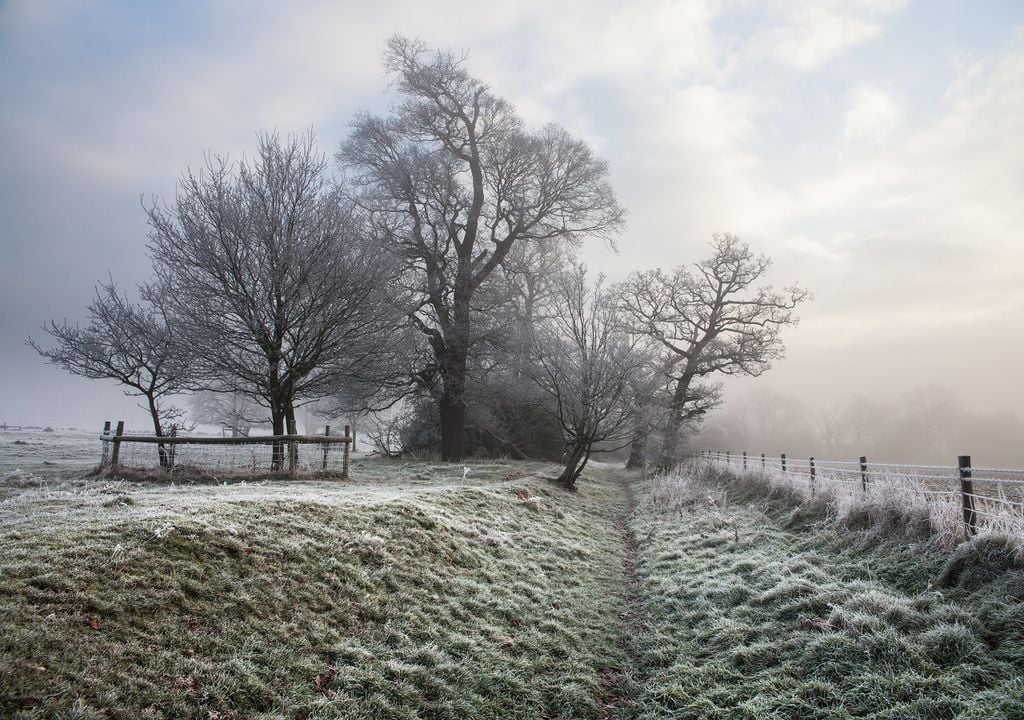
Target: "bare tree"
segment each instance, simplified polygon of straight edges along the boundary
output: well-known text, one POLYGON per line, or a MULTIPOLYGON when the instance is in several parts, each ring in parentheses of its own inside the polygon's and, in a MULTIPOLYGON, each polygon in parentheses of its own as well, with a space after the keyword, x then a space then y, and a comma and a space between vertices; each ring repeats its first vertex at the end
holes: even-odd
POLYGON ((360 188, 359 201, 371 213, 377 234, 388 241, 402 260, 405 284, 415 297, 409 315, 429 345, 429 357, 416 378, 430 392, 438 406, 443 459, 456 460, 465 454, 466 363, 480 338, 474 325, 473 297, 519 243, 550 239, 574 242, 587 235, 609 237, 622 225, 623 213, 607 180, 607 167, 585 144, 554 124, 529 132, 510 104, 464 70, 462 60, 449 52, 428 53, 423 43, 396 36, 389 40, 385 64, 396 76, 401 100, 388 118, 361 116, 338 158, 360 188))
POLYGON ((252 427, 267 422, 264 410, 252 397, 235 390, 226 391, 200 390, 191 396, 190 414, 197 422, 215 424, 226 430, 231 430, 231 437, 248 436, 252 427))
POLYGON ((607 441, 628 441, 634 422, 628 401, 632 391, 632 382, 647 361, 640 348, 640 336, 631 337, 619 331, 601 277, 594 288, 589 287, 584 266, 579 265, 560 274, 555 301, 556 312, 536 329, 534 344, 534 368, 530 374, 534 381, 552 400, 550 411, 557 419, 566 445, 565 466, 557 481, 571 490, 585 467, 595 444, 607 441))
POLYGON ((756 288, 755 283, 763 276, 772 261, 764 256, 756 256, 735 235, 716 235, 711 244, 713 251, 711 256, 689 268, 681 266, 669 272, 658 270, 633 273, 616 289, 617 302, 632 332, 646 334, 660 344, 666 373, 671 383, 668 415, 658 465, 665 468, 676 462, 680 430, 697 396, 694 391, 696 379, 715 374, 757 376, 769 369, 771 360, 781 357, 784 349, 780 336, 782 327, 796 324, 795 307, 811 297, 807 291, 795 285, 777 292, 770 286, 756 288))
MULTIPOLYGON (((183 411, 163 402, 166 397, 181 391, 189 380, 189 359, 180 342, 174 327, 158 303, 147 305, 132 303, 119 291, 112 279, 95 287, 95 297, 87 307, 89 322, 85 328, 65 322, 59 324, 52 320, 42 327, 58 344, 52 349, 45 349, 30 337, 26 342, 48 361, 76 375, 93 379, 112 379, 124 385, 126 395, 146 398, 143 407, 149 412, 156 436, 163 437, 165 424, 174 422, 183 415, 183 411)), ((161 466, 167 465, 168 459, 164 445, 158 445, 161 466)))
MULTIPOLYGON (((370 242, 327 174, 327 159, 317 151, 312 133, 282 141, 274 134, 260 135, 257 156, 234 166, 224 158, 211 156, 200 174, 188 172, 182 177, 174 206, 147 208, 151 230, 149 247, 156 276, 154 287, 167 301, 168 309, 186 337, 195 358, 199 385, 218 391, 248 393, 269 409, 274 435, 296 432, 295 406, 359 386, 365 398, 381 391, 405 371, 397 329, 404 321, 394 302, 396 269, 386 254, 370 242)), ((281 447, 274 447, 274 469, 282 466, 281 447)))

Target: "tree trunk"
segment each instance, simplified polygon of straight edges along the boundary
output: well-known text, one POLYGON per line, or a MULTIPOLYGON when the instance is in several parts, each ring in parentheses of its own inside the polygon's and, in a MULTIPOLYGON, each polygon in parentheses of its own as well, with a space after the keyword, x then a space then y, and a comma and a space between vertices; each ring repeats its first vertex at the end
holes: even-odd
POLYGON ((450 462, 462 460, 466 455, 465 404, 465 390, 469 328, 469 319, 467 315, 461 318, 461 327, 454 331, 446 349, 447 353, 442 365, 442 377, 443 387, 439 405, 441 430, 441 460, 450 462))
MULTIPOLYGON (((151 395, 147 395, 147 399, 156 437, 163 437, 163 433, 158 409, 156 399, 151 395)), ((159 465, 163 469, 170 466, 170 459, 166 447, 162 442, 157 445, 159 465)))
POLYGON ((684 372, 677 382, 671 403, 669 415, 666 425, 658 466, 660 471, 668 471, 678 463, 678 447, 680 430, 682 426, 686 404, 689 399, 689 388, 694 376, 691 372, 684 372))
POLYGON ((634 432, 630 448, 630 453, 625 466, 628 469, 635 469, 644 467, 644 457, 647 441, 647 434, 643 423, 638 422, 634 432))
MULTIPOLYGON (((278 402, 274 400, 271 407, 272 435, 277 436, 285 434, 285 412, 278 402)), ((271 468, 273 472, 278 472, 283 468, 284 462, 284 446, 283 442, 279 440, 275 440, 272 445, 272 457, 271 468)))
POLYGON ((465 457, 465 407, 464 398, 456 399, 446 390, 440 403, 441 437, 441 446, 442 461, 459 461, 465 457))
POLYGON ((572 447, 568 453, 564 470, 556 480, 556 482, 571 491, 575 491, 576 487, 576 482, 579 477, 589 458, 590 450, 590 442, 577 442, 572 447))

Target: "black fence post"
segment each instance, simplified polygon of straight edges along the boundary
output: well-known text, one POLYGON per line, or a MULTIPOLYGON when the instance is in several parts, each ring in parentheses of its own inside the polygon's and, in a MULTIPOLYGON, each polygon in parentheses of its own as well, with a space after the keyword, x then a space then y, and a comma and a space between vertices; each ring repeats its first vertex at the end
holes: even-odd
POLYGON ((862 483, 862 488, 863 492, 867 492, 868 477, 867 474, 867 456, 860 456, 859 460, 862 483))
POLYGON ((781 453, 781 469, 782 473, 786 473, 786 453, 781 453))
POLYGON ((761 452, 761 463, 762 471, 763 473, 766 469, 766 458, 765 453, 761 452))
POLYGON ((816 488, 815 487, 816 473, 815 460, 813 456, 809 457, 810 481, 810 489, 812 497, 815 495, 816 488))
POLYGON ((968 539, 977 533, 975 502, 973 490, 971 459, 970 455, 960 455, 958 459, 958 465, 960 481, 965 529, 965 537, 968 539))
POLYGON ((743 472, 747 471, 747 452, 743 450, 742 456, 742 460, 743 472))
POLYGON ((726 450, 726 463, 727 467, 731 467, 731 462, 730 451, 726 450))

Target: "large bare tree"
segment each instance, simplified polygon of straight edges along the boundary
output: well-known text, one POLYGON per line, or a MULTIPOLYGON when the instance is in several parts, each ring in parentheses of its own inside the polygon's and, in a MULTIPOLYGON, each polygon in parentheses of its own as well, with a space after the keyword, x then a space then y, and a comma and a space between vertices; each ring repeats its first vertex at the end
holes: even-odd
POLYGON ((584 266, 576 266, 559 274, 553 305, 555 312, 538 325, 533 337, 533 365, 529 373, 533 380, 550 398, 549 410, 557 420, 566 446, 565 466, 557 481, 572 490, 588 461, 595 444, 610 441, 628 442, 635 423, 631 398, 637 381, 649 359, 644 353, 642 336, 622 333, 601 277, 592 288, 588 283, 584 266))
POLYGON ((430 346, 427 361, 416 376, 438 405, 444 459, 453 460, 465 455, 466 365, 480 337, 474 321, 473 297, 518 244, 549 239, 574 242, 587 235, 610 237, 622 225, 623 213, 609 184, 607 166, 585 144, 554 124, 529 132, 511 105, 465 71, 462 59, 449 52, 429 52, 422 43, 396 36, 387 43, 386 67, 395 74, 400 101, 388 117, 360 116, 338 158, 359 188, 359 201, 371 214, 377 234, 389 242, 401 260, 405 284, 415 297, 409 315, 430 346))
MULTIPOLYGON (((97 285, 93 301, 87 307, 88 323, 85 327, 52 321, 42 327, 57 343, 52 349, 45 349, 30 337, 27 343, 47 360, 73 374, 92 379, 112 379, 125 386, 125 395, 145 398, 144 408, 149 412, 156 436, 163 437, 166 423, 175 421, 183 414, 181 410, 165 403, 164 398, 184 390, 190 377, 188 354, 160 303, 143 304, 133 303, 118 291, 112 279, 97 285)), ((158 445, 161 466, 167 465, 168 457, 164 445, 158 445)))
MULTIPOLYGON (((173 207, 154 205, 147 209, 151 228, 149 247, 156 276, 153 286, 160 293, 194 356, 198 385, 221 392, 239 391, 254 396, 268 409, 274 434, 296 433, 296 405, 358 388, 366 398, 384 389, 402 370, 402 345, 394 340, 404 320, 395 303, 394 263, 368 237, 327 173, 327 158, 317 150, 312 132, 283 141, 275 134, 260 135, 256 157, 233 165, 223 157, 210 156, 203 171, 183 175, 173 207)), ((279 446, 274 453, 275 469, 282 463, 279 446)))
POLYGON ((658 464, 664 468, 676 463, 680 430, 692 413, 687 412, 707 394, 694 381, 713 374, 757 376, 769 369, 772 360, 782 357, 784 349, 780 334, 783 327, 796 324, 795 307, 810 298, 809 292, 795 285, 776 292, 771 286, 756 286, 772 262, 765 256, 755 256, 747 245, 731 234, 715 235, 711 244, 712 255, 691 267, 681 266, 667 272, 656 270, 633 273, 616 288, 617 304, 631 331, 648 335, 661 346, 664 371, 670 383, 667 416, 658 464))

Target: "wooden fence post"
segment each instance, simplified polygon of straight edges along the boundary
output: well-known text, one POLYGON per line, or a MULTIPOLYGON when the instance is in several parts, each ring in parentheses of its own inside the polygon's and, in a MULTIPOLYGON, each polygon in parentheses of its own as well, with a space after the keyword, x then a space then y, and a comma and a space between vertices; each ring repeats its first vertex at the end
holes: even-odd
POLYGON ((742 462, 743 470, 747 472, 747 452, 743 450, 742 457, 742 462))
POLYGON ((343 444, 343 466, 341 480, 350 480, 351 478, 349 469, 350 453, 351 429, 349 425, 344 425, 344 437, 350 441, 343 444))
POLYGON ((119 420, 116 427, 115 436, 113 442, 113 447, 111 461, 111 467, 116 468, 119 463, 119 456, 121 443, 120 439, 124 431, 124 420, 119 420))
POLYGON ((862 483, 862 489, 866 494, 867 490, 868 479, 867 472, 867 456, 860 456, 859 459, 860 468, 862 483))
MULTIPOLYGON (((168 471, 170 472, 174 470, 176 459, 177 443, 173 442, 169 444, 168 457, 168 471)), ((172 439, 177 437, 178 428, 176 424, 172 425, 170 436, 172 439)))
POLYGON ((810 477, 810 487, 812 498, 815 494, 816 490, 815 486, 816 476, 815 458, 812 455, 809 459, 810 477))
POLYGON ((727 467, 731 467, 731 464, 730 451, 726 450, 726 463, 727 467))
POLYGON ((765 472, 766 468, 766 458, 765 453, 761 452, 761 460, 762 472, 765 472))
POLYGON ((976 520, 975 500, 973 490, 971 459, 970 455, 960 455, 958 459, 958 465, 960 481, 965 529, 965 537, 968 539, 977 533, 976 520))
MULTIPOLYGON (((101 451, 101 457, 100 468, 102 469, 107 466, 109 448, 108 443, 110 441, 103 440, 101 443, 102 446, 101 451)), ((111 425, 111 421, 107 420, 104 424, 103 430, 100 436, 105 437, 110 435, 111 425)))
MULTIPOLYGON (((292 439, 287 440, 288 464, 288 469, 290 477, 294 479, 297 475, 298 469, 298 444, 292 439)), ((295 428, 293 427, 290 432, 295 432, 295 428)))
MULTIPOLYGON (((327 469, 328 461, 328 453, 330 444, 325 442, 323 445, 322 458, 322 469, 325 470, 327 469)), ((325 437, 330 437, 330 425, 325 425, 325 437)))
POLYGON ((782 473, 786 473, 786 453, 781 453, 781 469, 782 473))

